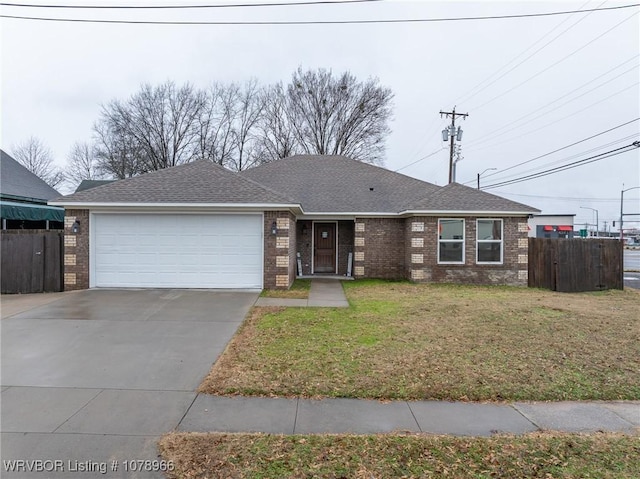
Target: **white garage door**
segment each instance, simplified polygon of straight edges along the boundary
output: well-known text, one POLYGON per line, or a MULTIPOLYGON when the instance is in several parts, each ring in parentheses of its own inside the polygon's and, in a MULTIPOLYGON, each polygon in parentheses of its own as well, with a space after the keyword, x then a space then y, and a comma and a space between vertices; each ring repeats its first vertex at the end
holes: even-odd
POLYGON ((92 287, 156 287, 189 288, 262 288, 262 215, 212 215, 118 214, 94 214, 91 243, 93 248, 92 287))

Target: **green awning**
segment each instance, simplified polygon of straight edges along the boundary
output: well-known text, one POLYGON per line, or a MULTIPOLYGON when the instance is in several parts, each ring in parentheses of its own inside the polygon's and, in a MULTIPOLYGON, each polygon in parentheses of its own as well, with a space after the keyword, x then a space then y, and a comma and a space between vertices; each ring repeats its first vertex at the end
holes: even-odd
POLYGON ((2 219, 15 220, 40 221, 47 220, 51 221, 64 222, 64 208, 51 206, 7 201, 2 200, 0 203, 0 216, 2 219))

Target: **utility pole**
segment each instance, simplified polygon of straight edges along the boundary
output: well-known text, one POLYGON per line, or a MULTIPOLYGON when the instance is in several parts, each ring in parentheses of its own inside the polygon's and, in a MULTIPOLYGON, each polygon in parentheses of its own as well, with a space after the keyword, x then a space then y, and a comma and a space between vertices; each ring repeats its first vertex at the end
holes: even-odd
POLYGON ((463 159, 464 159, 461 154, 461 146, 456 144, 455 151, 456 158, 453 162, 452 177, 452 181, 456 183, 456 175, 457 163, 463 159))
POLYGON ((449 171, 449 183, 455 182, 453 169, 454 165, 454 150, 455 140, 461 141, 462 135, 462 131, 459 126, 456 133, 455 123, 456 117, 462 117, 464 120, 468 115, 468 113, 456 113, 454 105, 453 111, 449 112, 440 111, 440 115, 446 118, 451 117, 452 121, 451 126, 442 131, 443 141, 447 141, 450 137, 450 148, 449 171))

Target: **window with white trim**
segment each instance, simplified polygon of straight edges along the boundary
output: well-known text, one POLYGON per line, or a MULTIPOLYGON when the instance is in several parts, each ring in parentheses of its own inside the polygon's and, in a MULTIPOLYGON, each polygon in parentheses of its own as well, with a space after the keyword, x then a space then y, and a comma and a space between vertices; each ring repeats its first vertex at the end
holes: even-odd
POLYGON ((476 263, 487 264, 501 264, 503 261, 503 219, 478 219, 476 227, 476 263))
POLYGON ((465 226, 464 219, 438 219, 438 232, 439 236, 438 245, 438 263, 451 264, 464 264, 464 234, 465 226))

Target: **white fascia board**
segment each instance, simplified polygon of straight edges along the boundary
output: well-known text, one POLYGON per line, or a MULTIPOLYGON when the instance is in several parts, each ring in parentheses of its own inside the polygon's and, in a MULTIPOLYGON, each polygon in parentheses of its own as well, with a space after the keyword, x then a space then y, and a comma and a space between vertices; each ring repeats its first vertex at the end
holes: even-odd
POLYGON ((376 218, 393 217, 398 217, 399 213, 384 212, 380 213, 374 212, 309 212, 298 216, 298 220, 312 220, 335 219, 343 219, 348 220, 350 219, 372 217, 376 218))
POLYGON ((61 206, 71 209, 89 209, 93 210, 108 209, 130 209, 153 210, 178 210, 223 211, 221 210, 236 211, 240 210, 247 211, 264 211, 287 210, 303 211, 299 204, 275 204, 271 203, 267 204, 238 203, 234 204, 224 203, 136 203, 124 202, 120 203, 116 202, 75 202, 53 201, 48 203, 53 206, 61 206))
POLYGON ((407 216, 440 216, 444 215, 455 216, 503 216, 501 217, 510 216, 527 216, 535 214, 531 211, 497 211, 493 210, 485 211, 471 211, 449 210, 408 210, 400 213, 400 215, 407 216))

